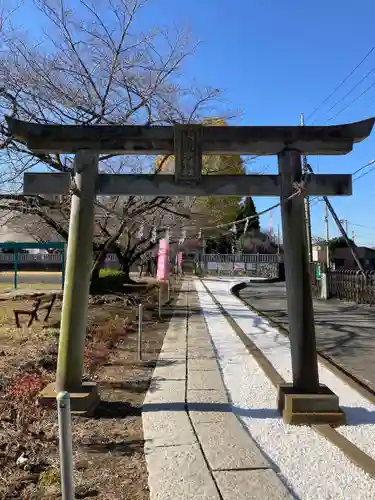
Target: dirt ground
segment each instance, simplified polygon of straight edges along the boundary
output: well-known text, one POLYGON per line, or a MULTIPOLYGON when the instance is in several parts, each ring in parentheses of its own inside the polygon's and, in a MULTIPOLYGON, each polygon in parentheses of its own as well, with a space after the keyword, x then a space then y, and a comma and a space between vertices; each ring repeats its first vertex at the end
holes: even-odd
MULTIPOLYGON (((156 307, 157 289, 150 287, 132 295, 134 303, 141 301, 145 304, 143 346, 143 361, 137 362, 136 305, 126 307, 123 296, 95 296, 90 299, 89 324, 85 353, 85 379, 98 381, 101 397, 101 403, 94 416, 89 418, 73 417, 72 425, 76 499, 92 498, 111 500, 145 500, 149 498, 147 483, 147 473, 143 450, 141 407, 167 329, 170 312, 166 309, 160 321, 156 307)), ((59 301, 48 322, 48 326, 38 323, 31 328, 14 328, 13 308, 26 303, 19 299, 0 301, 0 500, 25 500, 61 498, 60 489, 56 411, 43 409, 37 405, 37 395, 41 388, 54 379, 57 359, 58 330, 61 305, 59 301)), ((178 291, 177 286, 170 299, 172 306, 178 291)))

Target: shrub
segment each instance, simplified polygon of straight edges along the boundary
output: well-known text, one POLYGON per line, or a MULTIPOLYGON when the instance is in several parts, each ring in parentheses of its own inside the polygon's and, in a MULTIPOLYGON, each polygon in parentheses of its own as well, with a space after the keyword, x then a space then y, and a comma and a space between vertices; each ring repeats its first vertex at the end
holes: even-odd
POLYGON ((55 467, 50 467, 44 471, 39 475, 38 484, 40 486, 44 488, 48 488, 52 486, 57 486, 61 484, 60 474, 59 470, 55 467))
POLYGON ((84 354, 84 365, 88 373, 92 373, 100 366, 101 366, 107 362, 109 355, 109 348, 105 343, 101 342, 96 342, 90 344, 85 347, 84 354))
POLYGON ((117 269, 107 268, 103 268, 105 269, 101 269, 99 273, 99 278, 113 277, 117 276, 124 277, 125 275, 121 270, 117 269))
POLYGON ((113 269, 101 269, 98 277, 92 279, 90 290, 91 293, 108 293, 121 292, 124 284, 128 279, 128 276, 119 270, 113 269))
POLYGON ((103 325, 99 325, 93 328, 91 332, 92 337, 94 342, 104 342, 110 350, 115 346, 120 336, 121 336, 126 332, 127 326, 127 319, 123 320, 117 316, 114 318, 109 318, 103 325))

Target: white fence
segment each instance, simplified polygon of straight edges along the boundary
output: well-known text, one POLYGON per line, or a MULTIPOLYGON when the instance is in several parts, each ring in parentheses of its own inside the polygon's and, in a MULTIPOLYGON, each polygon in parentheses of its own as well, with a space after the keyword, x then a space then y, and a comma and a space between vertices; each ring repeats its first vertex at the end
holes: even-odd
POLYGON ((277 263, 283 261, 283 254, 245 254, 239 253, 237 254, 204 254, 203 256, 197 257, 206 262, 231 263, 239 262, 246 263, 277 263))
MULTIPOLYGON (((18 253, 17 260, 20 263, 47 263, 45 264, 54 263, 61 263, 61 254, 30 254, 18 253)), ((0 253, 0 263, 12 263, 14 260, 14 254, 10 253, 0 253)))
POLYGON ((228 275, 226 274, 235 275, 254 276, 272 278, 278 277, 279 273, 279 263, 283 261, 283 256, 279 254, 206 254, 200 257, 200 264, 201 270, 205 273, 209 274, 228 275))
MULTIPOLYGON (((254 269, 254 264, 275 264, 283 261, 283 255, 279 254, 205 254, 197 259, 203 261, 208 269, 217 270, 218 268, 237 271, 254 269)), ((40 253, 38 254, 18 253, 18 263, 60 264, 62 261, 62 253, 44 254, 40 253)), ((119 263, 116 254, 107 254, 105 261, 104 267, 118 267, 119 263)), ((13 263, 15 256, 11 253, 0 253, 0 263, 13 263)))

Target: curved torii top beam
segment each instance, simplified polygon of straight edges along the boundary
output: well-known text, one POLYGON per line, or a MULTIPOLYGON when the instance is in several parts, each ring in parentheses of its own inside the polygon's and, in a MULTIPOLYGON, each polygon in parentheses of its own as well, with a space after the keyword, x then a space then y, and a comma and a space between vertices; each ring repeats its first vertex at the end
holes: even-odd
POLYGON ((375 117, 351 124, 328 126, 211 126, 193 125, 155 126, 119 125, 92 125, 86 126, 30 123, 9 117, 6 117, 10 132, 14 138, 26 144, 29 149, 35 152, 54 153, 74 153, 84 149, 102 153, 133 154, 171 154, 175 152, 175 130, 179 128, 189 128, 200 136, 202 154, 211 154, 275 155, 287 148, 296 150, 309 155, 346 154, 351 151, 354 143, 360 142, 369 136, 375 122, 375 117))

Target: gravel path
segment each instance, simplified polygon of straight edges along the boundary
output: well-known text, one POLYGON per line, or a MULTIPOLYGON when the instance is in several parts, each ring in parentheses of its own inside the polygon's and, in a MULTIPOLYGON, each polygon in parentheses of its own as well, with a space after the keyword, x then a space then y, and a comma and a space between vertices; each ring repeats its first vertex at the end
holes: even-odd
MULTIPOLYGON (((278 468, 280 474, 295 493, 297 498, 304 500, 330 499, 343 500, 369 500, 375 498, 375 481, 350 462, 340 450, 320 436, 308 427, 291 427, 285 425, 275 409, 276 403, 276 391, 217 308, 210 297, 205 292, 202 284, 197 279, 195 283, 210 332, 218 353, 225 383, 232 399, 233 407, 257 443, 278 468)), ((291 380, 289 341, 263 319, 247 309, 238 299, 231 295, 230 288, 239 280, 222 278, 217 280, 206 280, 206 284, 223 306, 287 381, 291 380)), ((348 414, 350 424, 338 430, 354 443, 372 456, 375 454, 375 408, 358 394, 325 368, 320 366, 321 381, 331 387, 340 396, 340 403, 348 414)))

